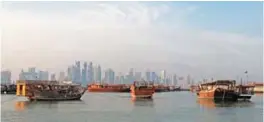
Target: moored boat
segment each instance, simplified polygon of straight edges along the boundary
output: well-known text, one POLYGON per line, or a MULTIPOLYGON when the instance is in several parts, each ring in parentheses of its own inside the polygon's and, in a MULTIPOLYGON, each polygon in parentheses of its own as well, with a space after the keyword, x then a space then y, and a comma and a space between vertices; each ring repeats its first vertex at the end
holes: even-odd
POLYGON ((155 89, 154 84, 149 82, 143 81, 134 81, 133 86, 132 84, 130 88, 131 96, 131 97, 135 99, 136 98, 152 98, 153 94, 155 93, 155 89))
POLYGON ((237 101, 239 96, 239 95, 235 90, 235 85, 236 81, 232 80, 217 80, 217 81, 201 84, 199 86, 199 92, 197 92, 197 95, 199 99, 212 99, 216 101, 237 101))
POLYGON ((16 91, 17 96, 24 96, 28 98, 29 100, 46 101, 57 101, 76 100, 80 100, 82 96, 85 92, 85 89, 79 84, 75 84, 71 83, 69 84, 61 83, 57 81, 32 81, 26 80, 28 81, 17 81, 17 93, 16 91))
POLYGON ((263 93, 264 89, 263 87, 263 83, 256 83, 252 84, 256 87, 254 87, 254 93, 263 93))
POLYGON ((193 92, 199 92, 199 89, 197 85, 191 85, 190 87, 190 91, 193 92))
POLYGON ((122 84, 103 84, 96 83, 88 85, 88 91, 91 92, 130 92, 130 87, 128 85, 122 84))
POLYGON ((238 99, 241 100, 247 100, 251 99, 251 98, 254 94, 254 86, 252 85, 237 85, 236 88, 236 92, 240 93, 239 94, 239 95, 238 99))

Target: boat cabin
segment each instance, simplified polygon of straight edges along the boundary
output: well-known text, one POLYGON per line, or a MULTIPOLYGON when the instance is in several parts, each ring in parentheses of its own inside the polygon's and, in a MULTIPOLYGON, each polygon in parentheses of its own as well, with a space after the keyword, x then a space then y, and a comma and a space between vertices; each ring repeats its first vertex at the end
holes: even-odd
POLYGON ((236 88, 236 92, 238 92, 240 94, 246 94, 253 95, 254 93, 254 87, 256 86, 250 85, 237 85, 236 88))
POLYGON ((220 88, 228 90, 234 90, 234 89, 236 82, 235 80, 217 80, 217 81, 206 83, 200 84, 199 86, 199 90, 210 90, 218 88, 220 88))

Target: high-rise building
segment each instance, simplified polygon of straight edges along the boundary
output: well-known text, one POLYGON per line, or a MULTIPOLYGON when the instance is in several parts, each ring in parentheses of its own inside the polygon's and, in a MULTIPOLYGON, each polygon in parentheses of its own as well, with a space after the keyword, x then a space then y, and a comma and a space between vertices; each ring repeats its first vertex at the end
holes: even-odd
POLYGON ((87 68, 87 62, 84 62, 82 72, 82 76, 81 74, 82 79, 82 83, 83 85, 87 85, 87 77, 88 71, 87 70, 88 66, 87 68))
POLYGON ((124 83, 129 84, 131 83, 131 79, 129 73, 125 75, 124 78, 124 83))
POLYGON ((148 70, 145 74, 145 79, 146 81, 150 81, 151 79, 151 74, 148 70))
POLYGON ((76 68, 75 66, 76 69, 75 70, 76 74, 75 72, 76 76, 75 78, 76 78, 75 81, 75 82, 80 83, 81 83, 81 72, 80 61, 77 61, 76 64, 76 68))
POLYGON ((177 85, 178 84, 177 81, 177 75, 175 74, 174 73, 173 78, 172 82, 173 80, 173 85, 177 85))
POLYGON ((113 84, 115 80, 115 72, 111 69, 107 69, 105 72, 105 81, 111 84, 113 84))
POLYGON ((189 85, 191 82, 191 76, 189 75, 187 75, 187 84, 189 85))
POLYGON ((38 80, 39 78, 38 77, 38 73, 36 72, 36 68, 35 67, 32 67, 28 68, 28 70, 29 78, 26 80, 38 80))
POLYGON ((94 81, 94 71, 92 62, 90 62, 88 68, 88 74, 87 75, 88 79, 88 83, 90 83, 94 81))
POLYGON ((122 84, 127 83, 125 81, 125 77, 122 75, 120 75, 120 83, 122 84))
POLYGON ((115 76, 114 84, 120 84, 120 76, 115 76))
POLYGON ((73 81, 73 76, 74 70, 74 66, 69 66, 67 70, 67 80, 69 81, 73 81))
POLYGON ((49 80, 49 75, 48 71, 39 71, 38 76, 38 80, 49 80))
POLYGON ((24 77, 24 73, 25 73, 23 69, 22 69, 20 73, 19 74, 19 80, 26 80, 25 75, 24 77))
POLYGON ((21 71, 19 75, 19 80, 39 80, 39 75, 36 71, 36 68, 34 67, 30 68, 28 68, 28 72, 24 72, 23 69, 21 71))
POLYGON ((166 77, 167 79, 166 72, 167 71, 163 70, 161 72, 161 77, 160 75, 161 79, 161 83, 166 83, 166 77))
POLYGON ((55 74, 51 74, 51 79, 50 77, 51 81, 56 81, 56 75, 55 74))
POLYGON ((99 64, 95 69, 94 67, 94 77, 95 81, 101 82, 102 81, 101 68, 99 64))
POLYGON ((30 67, 29 69, 28 67, 28 72, 33 73, 34 73, 36 72, 36 68, 34 67, 30 67))
POLYGON ((141 74, 141 72, 135 72, 135 80, 140 81, 142 77, 141 74))
POLYGON ((155 72, 151 72, 151 76, 150 81, 156 82, 157 78, 155 77, 157 77, 155 72))
POLYGON ((128 81, 129 79, 129 83, 131 83, 135 80, 134 73, 134 69, 132 68, 130 68, 129 72, 128 76, 129 74, 128 81))
POLYGON ((60 81, 64 81, 65 79, 65 74, 62 70, 59 74, 59 79, 58 80, 60 81))
POLYGON ((7 70, 3 70, 5 71, 1 71, 1 83, 11 83, 12 82, 11 79, 11 71, 7 70))

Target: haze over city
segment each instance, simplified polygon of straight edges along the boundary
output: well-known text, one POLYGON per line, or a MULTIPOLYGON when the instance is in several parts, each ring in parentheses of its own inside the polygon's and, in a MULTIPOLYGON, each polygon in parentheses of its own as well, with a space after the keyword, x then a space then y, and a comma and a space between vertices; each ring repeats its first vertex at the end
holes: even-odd
POLYGON ((143 72, 148 69, 155 71, 166 70, 170 72, 185 76, 189 74, 196 79, 209 78, 213 77, 217 79, 235 79, 237 76, 244 77, 244 72, 248 71, 249 80, 254 81, 262 81, 263 71, 263 50, 263 33, 262 28, 263 14, 262 10, 263 6, 262 2, 224 2, 220 3, 216 2, 146 2, 36 2, 3 2, 2 6, 3 20, 1 64, 3 69, 8 69, 12 71, 12 78, 17 79, 20 71, 29 67, 34 67, 52 72, 66 71, 68 66, 79 60, 101 65, 102 69, 112 68, 117 72, 128 72, 130 68, 143 72))

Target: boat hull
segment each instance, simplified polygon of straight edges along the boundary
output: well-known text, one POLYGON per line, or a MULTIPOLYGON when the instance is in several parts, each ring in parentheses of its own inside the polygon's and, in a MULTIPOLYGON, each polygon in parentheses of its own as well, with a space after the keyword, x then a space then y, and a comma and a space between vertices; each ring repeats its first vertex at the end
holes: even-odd
POLYGON ((239 95, 238 98, 238 100, 247 100, 251 99, 252 96, 250 95, 239 95))
POLYGON ((77 97, 65 98, 49 98, 41 97, 31 98, 27 98, 31 101, 68 101, 77 100, 81 100, 81 96, 77 97))
POLYGON ((199 99, 212 99, 216 101, 237 101, 239 96, 238 94, 233 91, 227 90, 225 90, 217 88, 218 89, 212 90, 202 90, 197 93, 199 99))
POLYGON ((130 89, 128 88, 124 89, 126 88, 122 89, 117 89, 103 88, 88 88, 88 92, 130 92, 130 89))
POLYGON ((132 88, 131 91, 131 97, 134 98, 147 98, 151 99, 155 91, 154 89, 138 89, 132 88))

